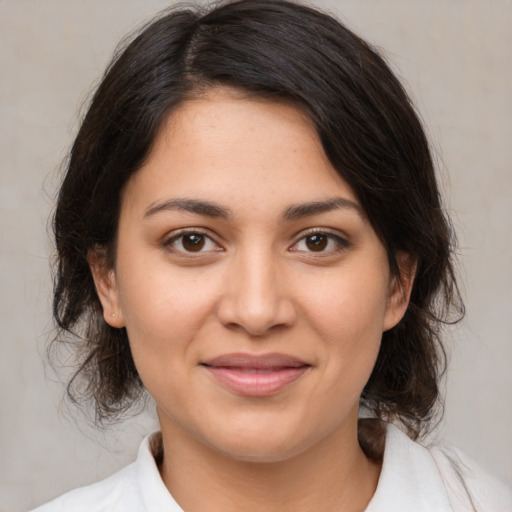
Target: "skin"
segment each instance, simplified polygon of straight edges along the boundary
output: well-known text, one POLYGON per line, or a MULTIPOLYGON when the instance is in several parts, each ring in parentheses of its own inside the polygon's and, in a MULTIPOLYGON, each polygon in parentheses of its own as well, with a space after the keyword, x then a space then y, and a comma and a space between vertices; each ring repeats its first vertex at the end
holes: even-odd
MULTIPOLYGON (((364 510, 376 488, 380 466, 366 458, 357 441, 358 399, 375 363, 383 332, 397 324, 406 311, 412 278, 392 279, 385 249, 364 214, 352 189, 333 169, 309 120, 294 106, 243 97, 241 93, 223 87, 180 105, 163 125, 148 160, 126 185, 122 197, 115 268, 106 270, 91 257, 91 266, 107 323, 127 329, 134 360, 143 383, 156 402, 164 442, 163 480, 179 504, 187 511, 364 510), (245 396, 223 386, 201 363, 209 359, 232 352, 250 354, 278 353, 296 357, 310 366, 296 381, 267 396, 245 396), (202 250, 190 251, 181 230, 197 234, 202 250), (299 205, 328 201, 321 211, 290 210, 299 205), (184 199, 206 202, 220 208, 207 211, 191 203, 175 203, 184 199), (311 239, 311 229, 321 238, 311 239)), ((405 277, 414 273, 406 255, 398 255, 405 277)))

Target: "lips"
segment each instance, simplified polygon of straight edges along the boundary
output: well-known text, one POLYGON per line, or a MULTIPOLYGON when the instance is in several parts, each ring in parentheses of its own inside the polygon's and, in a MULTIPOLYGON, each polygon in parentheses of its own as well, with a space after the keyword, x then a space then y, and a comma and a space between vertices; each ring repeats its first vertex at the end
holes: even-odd
POLYGON ((302 360, 287 355, 274 353, 255 356, 247 354, 236 353, 223 355, 203 362, 202 365, 221 385, 238 394, 250 396, 263 396, 275 394, 299 379, 311 366, 302 360))

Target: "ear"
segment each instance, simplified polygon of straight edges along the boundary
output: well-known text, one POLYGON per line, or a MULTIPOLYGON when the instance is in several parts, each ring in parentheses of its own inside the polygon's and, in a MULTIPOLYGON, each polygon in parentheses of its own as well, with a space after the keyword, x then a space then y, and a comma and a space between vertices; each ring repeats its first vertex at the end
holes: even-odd
POLYGON ((409 254, 401 251, 396 254, 396 258, 399 269, 399 275, 391 278, 390 282, 388 300, 384 321, 383 331, 387 331, 398 324, 406 312, 409 302, 417 267, 417 259, 409 254))
POLYGON ((95 288, 103 308, 103 314, 105 322, 113 327, 118 328, 125 327, 124 319, 120 305, 119 295, 115 271, 107 262, 107 257, 103 249, 96 249, 88 251, 87 259, 93 278, 95 284, 95 288))

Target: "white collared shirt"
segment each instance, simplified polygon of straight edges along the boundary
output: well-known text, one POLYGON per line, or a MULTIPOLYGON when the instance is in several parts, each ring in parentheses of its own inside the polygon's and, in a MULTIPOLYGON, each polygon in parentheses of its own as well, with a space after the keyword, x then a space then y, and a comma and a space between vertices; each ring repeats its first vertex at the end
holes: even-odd
MULTIPOLYGON (((365 511, 368 512, 512 512, 512 489, 485 473, 478 465, 455 449, 438 447, 426 448, 415 442, 393 425, 387 425, 386 442, 382 469, 376 491, 365 511)), ((162 480, 151 449, 160 433, 155 433, 144 439, 139 449, 137 460, 105 480, 72 491, 38 508, 32 512, 184 512, 171 495, 162 480)))

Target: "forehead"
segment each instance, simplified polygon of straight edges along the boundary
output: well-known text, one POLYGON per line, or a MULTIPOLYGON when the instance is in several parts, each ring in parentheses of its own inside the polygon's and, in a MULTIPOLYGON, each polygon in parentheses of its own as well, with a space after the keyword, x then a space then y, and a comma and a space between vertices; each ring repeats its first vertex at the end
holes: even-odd
POLYGON ((126 188, 124 200, 139 203, 140 209, 153 202, 183 197, 219 202, 233 207, 250 205, 257 211, 279 206, 323 199, 327 197, 340 196, 355 203, 359 203, 350 187, 334 168, 327 157, 312 121, 298 108, 289 104, 242 96, 239 92, 223 89, 210 90, 207 94, 186 101, 169 115, 158 134, 149 157, 143 166, 132 178, 126 188))

